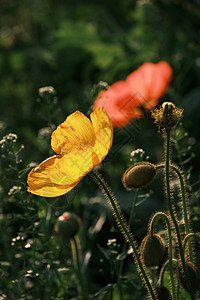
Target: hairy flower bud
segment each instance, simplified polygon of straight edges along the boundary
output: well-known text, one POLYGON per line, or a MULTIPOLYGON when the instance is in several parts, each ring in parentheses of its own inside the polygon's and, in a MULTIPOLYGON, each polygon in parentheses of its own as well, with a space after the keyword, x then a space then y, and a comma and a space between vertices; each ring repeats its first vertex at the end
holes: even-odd
POLYGON ((57 234, 64 238, 69 239, 73 238, 78 232, 80 228, 81 222, 79 218, 73 213, 68 212, 64 212, 61 216, 58 217, 55 224, 54 229, 57 234))
POLYGON ((155 120, 155 122, 158 126, 159 130, 159 132, 161 128, 163 132, 164 130, 170 131, 176 124, 180 119, 182 116, 183 109, 179 109, 171 102, 165 102, 161 105, 163 106, 159 109, 154 109, 152 112, 152 116, 155 120))
POLYGON ((172 297, 170 293, 169 289, 163 286, 161 287, 156 287, 156 291, 158 299, 161 300, 168 300, 172 299, 172 297))
POLYGON ((146 267, 154 267, 159 266, 164 254, 165 246, 163 239, 157 234, 154 234, 152 237, 149 235, 146 236, 143 240, 141 244, 141 255, 143 260, 146 267))
POLYGON ((144 187, 151 183, 154 178, 156 174, 156 168, 154 164, 147 162, 141 162, 135 164, 126 170, 122 178, 122 182, 125 188, 129 190, 135 189, 139 189, 144 187))
MULTIPOLYGON (((194 264, 190 262, 186 262, 186 268, 188 277, 193 291, 195 293, 199 290, 200 284, 200 275, 198 271, 198 270, 194 264)), ((177 276, 179 280, 179 281, 184 289, 189 292, 189 290, 187 284, 186 277, 183 270, 183 267, 179 265, 177 268, 177 276)))

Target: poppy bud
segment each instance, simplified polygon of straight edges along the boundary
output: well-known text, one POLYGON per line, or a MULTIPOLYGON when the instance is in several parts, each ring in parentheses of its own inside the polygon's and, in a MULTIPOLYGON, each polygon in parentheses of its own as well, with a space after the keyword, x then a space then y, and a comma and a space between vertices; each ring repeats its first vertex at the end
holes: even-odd
POLYGON ((135 164, 126 170, 122 178, 122 182, 125 188, 129 190, 142 188, 151 183, 154 178, 156 174, 156 168, 154 164, 147 162, 141 162, 135 164))
POLYGON ((146 236, 143 240, 141 244, 141 255, 143 260, 146 267, 154 267, 159 266, 164 254, 165 246, 163 239, 158 235, 156 234, 155 233, 152 237, 149 235, 146 236))
POLYGON ((152 111, 152 117, 156 120, 154 121, 158 126, 160 132, 160 129, 169 131, 175 126, 177 122, 181 119, 183 111, 182 109, 178 109, 172 102, 165 102, 161 105, 163 106, 159 109, 157 109, 157 108, 152 111))
MULTIPOLYGON (((190 262, 186 262, 186 268, 188 277, 193 291, 195 293, 199 290, 200 284, 200 276, 198 270, 194 264, 190 262)), ((183 270, 183 267, 179 265, 177 268, 177 276, 179 280, 179 281, 184 289, 188 292, 189 292, 187 284, 186 277, 183 270)))
POLYGON ((57 234, 64 238, 69 239, 73 238, 78 232, 80 228, 81 222, 79 218, 73 213, 68 212, 64 212, 61 216, 58 217, 55 224, 54 229, 57 234))
POLYGON ((169 289, 163 286, 161 287, 156 287, 157 296, 159 300, 168 300, 172 299, 172 297, 170 293, 169 289))

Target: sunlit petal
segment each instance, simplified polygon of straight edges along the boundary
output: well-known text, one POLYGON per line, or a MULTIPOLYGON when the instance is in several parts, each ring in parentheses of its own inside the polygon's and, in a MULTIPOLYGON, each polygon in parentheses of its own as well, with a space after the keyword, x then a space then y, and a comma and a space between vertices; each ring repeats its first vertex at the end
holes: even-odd
POLYGON ((63 123, 59 125, 55 131, 53 133, 51 139, 51 145, 53 150, 58 154, 64 155, 73 149, 81 146, 88 145, 94 145, 95 138, 94 135, 94 131, 90 121, 85 115, 78 111, 76 111, 76 112, 70 115, 63 123))
POLYGON ((55 185, 43 186, 39 188, 36 187, 35 189, 28 188, 28 191, 32 193, 33 194, 40 196, 47 197, 55 197, 63 195, 67 193, 74 188, 77 184, 77 182, 75 185, 68 187, 63 187, 55 185))
POLYGON ((74 187, 77 183, 73 183, 75 184, 70 186, 65 186, 66 182, 63 182, 63 177, 60 170, 57 167, 58 163, 61 159, 61 156, 57 155, 54 155, 44 161, 36 167, 29 173, 27 182, 29 186, 28 191, 34 194, 47 197, 52 197, 61 195, 66 193, 74 187), (53 174, 59 174, 60 178, 60 182, 58 183, 53 182, 51 176, 53 176, 53 174))
POLYGON ((99 161, 91 147, 85 147, 85 148, 73 151, 63 156, 57 155, 51 157, 44 161, 35 168, 29 173, 28 179, 28 183, 29 187, 28 191, 35 194, 45 196, 47 197, 58 196, 67 192, 77 185, 80 180, 90 171, 91 171, 94 165, 98 164, 97 160, 99 161), (53 196, 47 196, 51 194, 53 196))
POLYGON ((92 113, 91 113, 90 117, 93 125, 96 138, 95 144, 94 144, 93 148, 93 152, 98 156, 99 160, 99 162, 97 160, 95 164, 97 164, 103 160, 104 158, 107 154, 112 144, 113 138, 113 128, 112 123, 105 110, 104 107, 99 107, 92 113))
POLYGON ((57 167, 60 172, 61 173, 54 173, 50 174, 50 178, 51 178, 53 182, 59 184, 60 181, 65 184, 67 185, 74 184, 74 182, 76 182, 80 181, 82 177, 84 177, 94 166, 93 151, 94 150, 90 147, 85 146, 84 148, 75 150, 63 156, 60 160, 57 165, 57 167))
POLYGON ((52 156, 41 163, 30 172, 28 176, 28 191, 34 194, 47 197, 55 197, 66 193, 76 186, 82 178, 104 159, 108 152, 112 144, 112 124, 104 108, 101 107, 91 114, 92 122, 81 113, 77 111, 66 119, 66 121, 59 126, 52 135, 52 148, 61 154, 52 156))

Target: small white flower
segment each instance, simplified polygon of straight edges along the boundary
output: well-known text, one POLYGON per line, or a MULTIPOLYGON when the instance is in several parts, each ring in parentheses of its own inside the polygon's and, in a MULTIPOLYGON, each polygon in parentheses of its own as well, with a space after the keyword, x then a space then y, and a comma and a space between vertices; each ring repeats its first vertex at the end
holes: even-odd
POLYGON ((37 166, 39 164, 36 162, 32 162, 28 164, 28 168, 33 168, 37 166))
POLYGON ((50 94, 55 95, 56 93, 55 89, 53 88, 55 87, 49 86, 45 86, 47 87, 43 87, 39 88, 39 93, 40 97, 44 97, 46 93, 47 94, 50 94))
POLYGON ((27 249, 31 248, 31 244, 29 243, 27 243, 24 247, 27 249))
POLYGON ((49 127, 43 127, 45 128, 41 128, 38 133, 38 137, 41 139, 48 137, 49 137, 52 132, 52 129, 49 127))
POLYGON ((14 186, 9 190, 8 194, 9 196, 14 195, 20 191, 21 191, 22 187, 21 189, 21 186, 14 186))
POLYGON ((116 239, 109 239, 107 243, 107 246, 114 245, 116 245, 116 239))
POLYGON ((135 150, 134 150, 130 153, 131 157, 133 157, 139 154, 141 156, 145 154, 143 153, 145 153, 143 149, 139 149, 139 148, 135 150))
POLYGON ((99 83, 99 86, 106 88, 108 88, 108 83, 103 81, 99 81, 98 85, 99 83))
POLYGON ((5 135, 0 142, 1 148, 4 148, 4 145, 9 142, 17 143, 16 142, 18 137, 17 135, 13 133, 8 133, 10 134, 5 135))

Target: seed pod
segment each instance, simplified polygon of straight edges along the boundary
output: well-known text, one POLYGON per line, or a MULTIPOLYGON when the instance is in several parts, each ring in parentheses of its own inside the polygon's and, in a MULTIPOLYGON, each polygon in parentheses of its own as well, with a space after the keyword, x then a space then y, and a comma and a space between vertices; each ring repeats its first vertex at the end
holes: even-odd
POLYGON ((163 286, 161 287, 156 287, 156 291, 158 299, 161 300, 171 300, 172 298, 171 294, 168 288, 167 288, 163 286))
MULTIPOLYGON (((194 264, 190 262, 186 262, 186 268, 188 277, 193 291, 195 293, 199 290, 200 286, 200 275, 198 271, 198 270, 194 264)), ((186 277, 183 270, 183 267, 179 265, 176 270, 178 279, 183 288, 188 292, 189 292, 189 290, 187 284, 186 277)))
POLYGON ((157 234, 154 234, 152 237, 149 235, 146 236, 143 240, 141 244, 141 255, 144 262, 145 266, 150 268, 153 267, 159 266, 164 254, 165 246, 163 239, 157 234))
POLYGON ((154 164, 147 162, 141 162, 135 164, 126 170, 122 178, 122 182, 125 188, 129 190, 138 189, 142 188, 146 186, 152 182, 156 174, 156 168, 154 164))
POLYGON ((78 232, 80 228, 81 222, 79 218, 73 213, 68 212, 64 212, 61 216, 58 217, 55 224, 54 229, 57 234, 64 238, 69 239, 73 238, 78 232))

